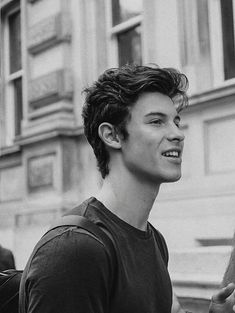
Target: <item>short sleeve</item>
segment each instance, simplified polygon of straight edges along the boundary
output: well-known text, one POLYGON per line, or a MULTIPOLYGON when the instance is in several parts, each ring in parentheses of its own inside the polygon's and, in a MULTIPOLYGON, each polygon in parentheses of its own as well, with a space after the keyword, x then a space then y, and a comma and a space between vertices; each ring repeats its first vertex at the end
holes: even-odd
POLYGON ((70 229, 55 237, 41 247, 34 256, 31 262, 25 284, 25 290, 27 295, 26 300, 28 307, 28 313, 103 313, 108 312, 109 304, 109 294, 112 282, 111 277, 111 264, 105 246, 97 239, 88 233, 80 231, 77 229, 70 229))

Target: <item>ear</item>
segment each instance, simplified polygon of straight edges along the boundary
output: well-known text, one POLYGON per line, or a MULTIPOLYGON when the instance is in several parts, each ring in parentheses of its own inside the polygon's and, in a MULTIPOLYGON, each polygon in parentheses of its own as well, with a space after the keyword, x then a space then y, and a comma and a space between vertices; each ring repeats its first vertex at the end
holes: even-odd
POLYGON ((100 138, 107 146, 112 148, 115 149, 120 149, 121 147, 121 142, 120 138, 115 129, 113 125, 107 122, 104 122, 99 125, 98 132, 100 138))

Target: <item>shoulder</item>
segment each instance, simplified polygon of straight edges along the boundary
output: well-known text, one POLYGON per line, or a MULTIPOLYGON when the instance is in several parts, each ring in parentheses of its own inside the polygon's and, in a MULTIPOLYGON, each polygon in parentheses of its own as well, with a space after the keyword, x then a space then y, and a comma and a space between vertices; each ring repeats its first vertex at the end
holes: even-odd
POLYGON ((112 275, 113 271, 107 250, 104 244, 98 239, 87 231, 74 227, 70 226, 68 227, 61 227, 50 232, 43 237, 36 247, 25 269, 22 277, 20 290, 21 294, 21 301, 29 306, 36 305, 42 311, 55 312, 61 311, 66 312, 75 312, 79 306, 90 306, 89 297, 95 297, 97 290, 101 293, 100 297, 111 289, 113 279, 112 275), (50 302, 48 299, 54 299, 50 302), (80 304, 88 301, 88 303, 80 304))
MULTIPOLYGON (((26 267, 24 274, 27 284, 34 284, 44 278, 47 281, 50 276, 50 284, 54 285, 56 283, 63 282, 66 277, 70 277, 71 282, 81 278, 82 280, 85 276, 88 279, 94 275, 97 279, 101 276, 108 275, 112 270, 112 263, 105 245, 98 239, 88 232, 76 227, 62 227, 57 231, 50 231, 54 235, 43 242, 39 242, 26 267)), ((50 288, 47 284, 45 288, 50 288)))
POLYGON ((104 243, 98 238, 92 234, 88 231, 75 226, 64 226, 51 231, 42 238, 37 245, 35 251, 35 255, 39 255, 41 254, 50 256, 51 255, 55 256, 58 255, 63 258, 64 257, 69 261, 69 257, 80 257, 87 254, 92 255, 97 254, 102 255, 106 255, 106 248, 104 243))

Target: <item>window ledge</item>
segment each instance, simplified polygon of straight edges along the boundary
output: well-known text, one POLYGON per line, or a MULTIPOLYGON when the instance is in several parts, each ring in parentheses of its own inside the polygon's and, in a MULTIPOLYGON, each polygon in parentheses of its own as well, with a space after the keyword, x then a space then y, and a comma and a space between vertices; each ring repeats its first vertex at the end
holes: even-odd
POLYGON ((0 157, 3 156, 10 154, 12 154, 20 151, 20 146, 15 144, 14 144, 10 146, 5 146, 0 148, 0 157))
POLYGON ((234 84, 225 84, 221 86, 208 90, 201 92, 196 93, 191 95, 189 95, 189 106, 191 106, 213 102, 222 98, 226 98, 231 96, 235 96, 235 82, 232 83, 234 84))
POLYGON ((27 136, 23 136, 17 140, 17 143, 21 146, 31 145, 32 144, 44 141, 63 136, 70 137, 76 137, 82 135, 83 135, 83 127, 76 127, 78 128, 70 129, 57 129, 53 131, 47 131, 39 133, 31 134, 27 136))
POLYGON ((21 166, 22 162, 22 157, 20 151, 21 153, 20 146, 15 144, 14 145, 0 148, 0 170, 17 166, 21 166))

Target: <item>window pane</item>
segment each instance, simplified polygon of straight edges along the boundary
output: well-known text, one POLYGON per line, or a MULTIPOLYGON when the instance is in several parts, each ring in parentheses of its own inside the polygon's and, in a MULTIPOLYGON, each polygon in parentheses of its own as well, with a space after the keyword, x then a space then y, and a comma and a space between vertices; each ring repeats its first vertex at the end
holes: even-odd
POLYGON ((197 4, 198 24, 198 29, 199 45, 201 56, 205 57, 209 57, 210 49, 209 31, 209 27, 208 8, 208 0, 197 0, 197 4))
POLYGON ((118 40, 119 61, 119 66, 125 65, 127 63, 134 63, 140 65, 142 64, 141 42, 141 35, 140 37, 141 32, 141 28, 142 27, 138 26, 136 27, 127 31, 122 33, 121 33, 117 36, 118 40))
POLYGON ((113 26, 125 21, 131 18, 140 14, 141 14, 142 10, 142 0, 112 0, 112 12, 113 22, 113 26))
POLYGON ((221 0, 221 10, 222 24, 223 44, 224 66, 225 81, 226 80, 235 77, 235 55, 234 36, 233 5, 232 0, 227 0, 225 1, 221 0))
POLYGON ((23 110, 22 103, 22 80, 23 79, 19 78, 15 80, 14 81, 14 87, 15 113, 15 134, 16 136, 21 134, 21 123, 23 110))
POLYGON ((195 2, 193 1, 183 0, 179 0, 178 3, 179 25, 181 34, 180 38, 181 50, 181 62, 183 66, 193 64, 195 61, 195 45, 197 42, 195 43, 195 34, 194 36, 195 31, 194 30, 196 26, 195 23, 195 2))
POLYGON ((20 11, 18 11, 13 14, 9 16, 9 38, 10 58, 10 73, 13 73, 21 69, 21 38, 20 33, 21 35, 20 15, 20 11))

